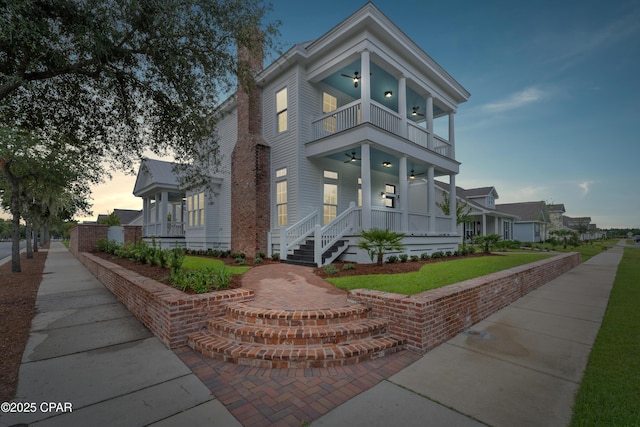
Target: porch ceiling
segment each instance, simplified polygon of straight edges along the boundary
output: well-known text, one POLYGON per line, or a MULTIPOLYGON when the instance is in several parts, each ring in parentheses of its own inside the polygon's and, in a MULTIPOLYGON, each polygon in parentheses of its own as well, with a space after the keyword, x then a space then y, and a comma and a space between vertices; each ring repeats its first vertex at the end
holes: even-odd
MULTIPOLYGON (((370 66, 371 70, 370 80, 371 88, 371 96, 374 100, 395 111, 398 111, 398 80, 392 75, 374 62, 371 62, 370 66), (390 90, 393 94, 391 98, 387 98, 383 95, 390 90)), ((348 65, 338 70, 321 81, 354 99, 359 99, 361 96, 361 84, 355 89, 353 80, 343 76, 343 74, 353 76, 356 70, 363 79, 366 77, 361 75, 361 60, 357 59, 348 65)), ((411 113, 414 107, 419 107, 419 112, 424 113, 426 110, 426 101, 424 96, 420 94, 411 87, 409 81, 406 92, 407 106, 407 112, 411 113)), ((446 113, 434 102, 433 109, 434 117, 438 117, 446 113)), ((417 116, 411 116, 409 113, 408 118, 415 121, 424 121, 424 118, 417 116)))
MULTIPOLYGON (((396 176, 399 174, 399 158, 394 155, 372 147, 370 151, 371 159, 371 170, 396 176), (384 162, 392 163, 390 167, 383 166, 384 162)), ((348 161, 355 151, 355 158, 361 158, 361 150, 359 146, 354 148, 346 149, 329 155, 326 157, 336 160, 344 162, 351 166, 360 168, 361 164, 361 160, 353 161, 348 161)), ((418 177, 426 178, 427 172, 428 164, 419 162, 415 159, 408 158, 407 165, 407 171, 410 175, 412 169, 418 177)), ((448 175, 450 173, 436 167, 434 173, 435 177, 448 175)))

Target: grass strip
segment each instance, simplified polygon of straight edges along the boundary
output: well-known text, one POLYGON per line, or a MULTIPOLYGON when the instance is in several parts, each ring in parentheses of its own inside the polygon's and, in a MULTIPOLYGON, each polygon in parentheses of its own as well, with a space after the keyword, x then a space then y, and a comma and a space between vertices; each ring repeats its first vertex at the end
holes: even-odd
MULTIPOLYGON (((185 256, 182 267, 189 269, 197 269, 210 268, 219 269, 225 267, 224 262, 218 259, 204 257, 190 256, 185 256)), ((242 274, 251 268, 250 266, 230 266, 226 265, 227 269, 233 274, 242 274)))
POLYGON ((602 324, 590 355, 585 373, 577 394, 571 426, 640 426, 640 281, 640 250, 627 248, 619 265, 607 308, 602 324))
POLYGON ((380 274, 331 278, 325 279, 341 289, 348 290, 363 288, 410 295, 433 289, 529 263, 553 256, 545 253, 511 253, 500 256, 496 256, 460 259, 451 261, 425 264, 420 270, 416 272, 397 274, 380 274))

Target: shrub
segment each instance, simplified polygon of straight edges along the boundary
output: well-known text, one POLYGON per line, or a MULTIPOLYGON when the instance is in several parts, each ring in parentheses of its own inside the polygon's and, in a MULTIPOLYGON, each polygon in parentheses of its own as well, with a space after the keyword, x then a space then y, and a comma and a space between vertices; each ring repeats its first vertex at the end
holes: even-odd
POLYGON ((377 265, 382 265, 385 253, 395 250, 399 251, 404 250, 404 246, 401 244, 405 234, 393 232, 387 229, 385 230, 374 228, 367 230, 362 230, 360 233, 360 240, 358 243, 358 248, 363 249, 367 251, 372 261, 377 257, 377 265))
POLYGON ((406 254, 402 254, 399 256, 400 262, 404 263, 408 261, 408 255, 406 254))
POLYGON ((446 251, 445 256, 447 257, 451 257, 453 255, 452 251, 446 251))
POLYGON ((443 258, 445 255, 443 251, 436 251, 432 253, 431 258, 435 259, 439 258, 443 258))
POLYGON ((399 259, 398 258, 396 255, 391 255, 387 258, 386 262, 389 263, 397 263, 399 259))
POLYGON ((239 256, 238 257, 234 257, 234 261, 236 264, 243 265, 246 263, 246 258, 239 256))
POLYGON ((420 258, 423 260, 428 260, 432 257, 427 253, 425 252, 420 255, 420 258))
POLYGON ((324 273, 328 275, 333 275, 338 273, 339 272, 338 268, 334 265, 333 264, 329 264, 323 267, 323 269, 324 273))
POLYGON ((272 254, 271 259, 274 261, 279 261, 280 259, 280 254, 276 252, 272 254))
POLYGON ((354 264, 348 263, 347 263, 343 265, 342 270, 346 271, 348 270, 352 270, 356 268, 354 264))
POLYGON ((264 260, 263 257, 257 256, 259 257, 254 258, 254 264, 262 264, 264 260))
POLYGON ((416 262, 419 261, 420 257, 416 255, 411 255, 410 259, 411 259, 412 262, 416 262))

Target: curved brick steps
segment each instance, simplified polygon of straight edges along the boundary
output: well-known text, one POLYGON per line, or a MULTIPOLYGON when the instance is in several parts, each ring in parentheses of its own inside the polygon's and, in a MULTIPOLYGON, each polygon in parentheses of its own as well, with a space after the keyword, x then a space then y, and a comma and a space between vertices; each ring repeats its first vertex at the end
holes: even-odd
POLYGON ((308 310, 285 310, 263 309, 241 303, 228 306, 226 316, 210 320, 206 331, 191 334, 188 338, 188 345, 207 356, 229 362, 257 367, 278 368, 304 368, 337 366, 356 363, 384 356, 404 349, 405 341, 387 334, 387 321, 369 317, 370 311, 367 307, 360 305, 352 305, 336 309, 308 310))

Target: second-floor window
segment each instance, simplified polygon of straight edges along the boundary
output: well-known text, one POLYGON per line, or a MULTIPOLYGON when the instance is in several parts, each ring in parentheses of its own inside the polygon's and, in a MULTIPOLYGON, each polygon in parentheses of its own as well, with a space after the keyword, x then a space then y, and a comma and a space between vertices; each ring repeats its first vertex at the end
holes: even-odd
MULTIPOLYGON (((323 94, 323 114, 326 114, 336 110, 337 106, 337 98, 325 92, 323 94)), ((331 116, 325 118, 322 123, 324 131, 332 133, 336 131, 336 122, 337 118, 335 116, 331 116)))
POLYGON ((277 132, 280 133, 287 131, 288 127, 288 117, 287 110, 288 106, 287 91, 286 87, 276 93, 276 104, 277 126, 277 132))

